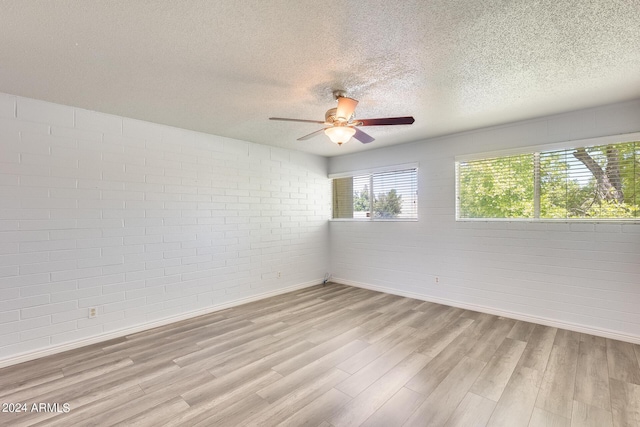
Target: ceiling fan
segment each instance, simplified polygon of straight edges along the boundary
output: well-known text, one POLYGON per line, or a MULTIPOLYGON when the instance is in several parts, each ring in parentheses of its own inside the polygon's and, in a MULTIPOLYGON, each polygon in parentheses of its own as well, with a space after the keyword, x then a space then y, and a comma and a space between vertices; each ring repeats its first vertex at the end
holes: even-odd
POLYGON ((334 91, 333 93, 338 104, 336 108, 332 108, 325 112, 325 121, 271 117, 270 120, 301 122, 323 124, 327 127, 298 138, 299 141, 306 140, 318 135, 323 132, 336 144, 341 145, 347 142, 353 137, 363 143, 370 143, 375 139, 356 127, 361 126, 409 125, 415 122, 412 116, 369 119, 355 119, 354 114, 358 101, 352 98, 346 97, 344 91, 334 91))

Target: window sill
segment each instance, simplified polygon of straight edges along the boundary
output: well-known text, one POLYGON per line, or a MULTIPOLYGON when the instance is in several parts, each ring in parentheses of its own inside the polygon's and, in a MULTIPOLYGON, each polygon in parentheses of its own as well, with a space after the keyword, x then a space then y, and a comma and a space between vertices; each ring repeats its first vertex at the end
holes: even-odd
POLYGON ((418 218, 407 218, 385 219, 380 219, 358 218, 332 218, 328 220, 331 222, 363 222, 367 223, 376 222, 376 223, 381 222, 418 222, 418 218))
POLYGON ((625 224, 634 223, 640 223, 640 218, 576 218, 574 219, 564 218, 488 218, 456 218, 456 222, 518 222, 527 223, 525 222, 534 223, 627 223, 625 224))

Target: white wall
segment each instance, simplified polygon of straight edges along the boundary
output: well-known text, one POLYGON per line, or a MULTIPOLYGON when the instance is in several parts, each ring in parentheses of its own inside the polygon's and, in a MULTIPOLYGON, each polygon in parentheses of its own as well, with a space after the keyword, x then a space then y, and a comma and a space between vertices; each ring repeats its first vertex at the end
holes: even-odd
POLYGON ((365 286, 487 311, 640 342, 640 223, 600 222, 455 222, 455 181, 454 156, 472 153, 640 131, 640 100, 440 138, 407 145, 401 145, 330 159, 329 173, 419 161, 419 221, 386 223, 330 222, 332 272, 337 281, 365 286))
POLYGON ((329 186, 326 176, 327 162, 325 158, 23 98, 0 94, 0 361, 70 342, 102 337, 124 329, 138 327, 159 320, 201 311, 224 304, 293 287, 320 283, 328 267, 329 186), (89 320, 87 307, 98 307, 98 317, 89 320))

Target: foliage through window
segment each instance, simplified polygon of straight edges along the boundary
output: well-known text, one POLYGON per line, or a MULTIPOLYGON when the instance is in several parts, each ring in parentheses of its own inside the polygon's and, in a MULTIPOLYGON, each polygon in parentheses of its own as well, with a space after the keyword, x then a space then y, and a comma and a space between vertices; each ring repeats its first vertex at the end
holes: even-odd
POLYGON ((406 219, 417 219, 417 169, 410 169, 376 173, 333 179, 333 218, 343 218, 381 220, 406 219))
POLYGON ((530 153, 462 162, 457 162, 457 172, 458 218, 515 218, 546 219, 619 219, 640 218, 640 141, 628 142, 530 153))

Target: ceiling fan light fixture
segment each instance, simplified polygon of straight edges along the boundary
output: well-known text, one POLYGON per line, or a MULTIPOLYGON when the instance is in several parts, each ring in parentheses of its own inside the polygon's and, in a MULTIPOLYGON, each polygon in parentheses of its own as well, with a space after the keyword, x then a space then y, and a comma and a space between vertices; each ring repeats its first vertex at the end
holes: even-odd
POLYGON ((324 121, 274 117, 270 117, 270 120, 276 120, 294 122, 301 122, 322 124, 328 126, 296 139, 299 141, 307 140, 316 136, 324 132, 330 139, 333 142, 340 146, 349 141, 352 137, 364 144, 374 141, 374 138, 361 130, 357 127, 364 126, 410 125, 414 123, 414 118, 410 116, 400 117, 390 117, 370 119, 354 119, 355 108, 358 104, 357 100, 345 96, 344 91, 333 91, 338 105, 326 111, 324 121))
POLYGON ((329 137, 331 141, 339 145, 348 142, 353 136, 356 132, 354 128, 346 126, 333 126, 335 127, 330 127, 324 130, 324 133, 329 137))

